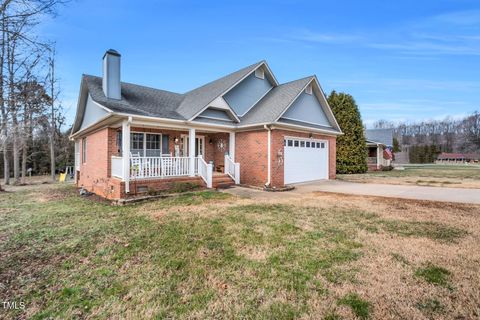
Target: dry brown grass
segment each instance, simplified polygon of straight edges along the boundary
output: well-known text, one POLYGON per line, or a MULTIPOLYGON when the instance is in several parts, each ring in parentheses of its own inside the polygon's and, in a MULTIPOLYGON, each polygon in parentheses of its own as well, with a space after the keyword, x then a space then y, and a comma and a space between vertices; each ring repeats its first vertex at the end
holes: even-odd
POLYGON ((408 185, 427 186, 442 187, 461 188, 476 189, 480 188, 480 166, 476 165, 470 165, 466 166, 458 165, 407 165, 404 170, 382 171, 369 172, 362 174, 341 174, 337 176, 338 179, 353 182, 366 183, 408 185))
POLYGON ((249 199, 225 196, 217 193, 203 192, 121 208, 81 199, 69 189, 52 187, 50 191, 34 189, 31 193, 7 194, 0 198, 0 248, 15 248, 0 257, 0 282, 8 281, 8 290, 0 291, 0 298, 15 296, 28 301, 27 312, 7 314, 21 317, 150 319, 155 318, 201 319, 206 318, 230 318, 321 319, 328 315, 336 315, 345 319, 355 319, 353 308, 339 301, 353 293, 368 305, 368 316, 373 319, 476 319, 480 314, 480 206, 412 200, 356 196, 329 193, 285 194, 261 193, 249 199), (448 270, 447 285, 435 285, 416 275, 418 270, 430 264, 448 270))

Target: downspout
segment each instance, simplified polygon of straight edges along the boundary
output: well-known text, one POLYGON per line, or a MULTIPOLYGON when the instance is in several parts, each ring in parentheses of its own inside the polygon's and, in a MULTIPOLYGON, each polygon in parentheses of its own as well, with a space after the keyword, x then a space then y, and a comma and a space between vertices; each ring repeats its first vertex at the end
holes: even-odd
POLYGON ((267 159, 268 163, 267 168, 267 182, 265 183, 265 187, 270 187, 271 181, 271 129, 268 125, 264 125, 264 128, 268 131, 267 146, 267 159))
POLYGON ((125 193, 128 194, 130 193, 130 144, 129 140, 130 132, 130 127, 132 122, 132 118, 130 115, 127 120, 122 127, 122 134, 124 135, 122 138, 122 149, 124 161, 123 165, 124 165, 123 171, 124 176, 125 188, 125 193), (125 137, 125 131, 128 126, 128 137, 125 137), (126 149, 125 146, 129 146, 126 149), (127 149, 129 150, 124 150, 127 149))

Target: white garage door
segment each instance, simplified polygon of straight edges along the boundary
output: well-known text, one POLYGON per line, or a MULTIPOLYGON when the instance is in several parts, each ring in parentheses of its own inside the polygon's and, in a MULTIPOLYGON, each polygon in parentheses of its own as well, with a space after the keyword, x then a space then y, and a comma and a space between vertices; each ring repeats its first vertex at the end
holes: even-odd
POLYGON ((324 179, 328 179, 328 141, 324 140, 306 139, 290 137, 286 137, 284 143, 284 183, 287 184, 303 182, 324 179))

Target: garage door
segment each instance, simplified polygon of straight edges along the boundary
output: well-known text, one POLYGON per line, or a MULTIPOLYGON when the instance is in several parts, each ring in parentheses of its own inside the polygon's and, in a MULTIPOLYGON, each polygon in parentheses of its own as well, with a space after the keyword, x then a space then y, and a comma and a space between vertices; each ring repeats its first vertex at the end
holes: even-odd
POLYGON ((287 184, 303 182, 324 179, 328 179, 328 141, 324 140, 292 138, 288 137, 284 141, 284 183, 287 184))

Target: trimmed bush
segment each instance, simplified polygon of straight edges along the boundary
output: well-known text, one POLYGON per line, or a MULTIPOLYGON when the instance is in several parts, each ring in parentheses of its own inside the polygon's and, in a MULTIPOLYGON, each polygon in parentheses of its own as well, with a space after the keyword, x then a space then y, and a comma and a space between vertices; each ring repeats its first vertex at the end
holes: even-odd
POLYGON ((337 137, 337 151, 336 155, 337 161, 337 173, 343 174, 360 173, 364 173, 368 170, 367 161, 368 149, 367 151, 366 140, 364 134, 364 130, 359 110, 354 99, 351 95, 344 93, 339 93, 332 91, 328 98, 329 104, 344 135, 337 137))

